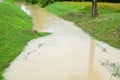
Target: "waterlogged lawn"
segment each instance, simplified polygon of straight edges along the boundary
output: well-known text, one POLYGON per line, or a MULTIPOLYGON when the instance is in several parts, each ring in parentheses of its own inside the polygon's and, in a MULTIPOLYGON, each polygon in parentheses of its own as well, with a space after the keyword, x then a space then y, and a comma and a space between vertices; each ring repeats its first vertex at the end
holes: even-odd
POLYGON ((32 25, 33 26, 31 17, 25 14, 18 6, 11 4, 13 3, 6 2, 2 2, 4 3, 0 3, 0 80, 4 80, 3 79, 2 75, 4 71, 10 64, 11 62, 12 61, 20 54, 23 49, 26 44, 27 46, 27 42, 34 38, 35 38, 49 34, 50 33, 42 32, 36 34, 32 34, 27 31, 28 30, 32 29, 32 25))
POLYGON ((98 3, 98 8, 99 16, 95 18, 92 18, 91 15, 91 4, 92 6, 91 2, 56 2, 56 3, 49 5, 46 7, 47 10, 59 16, 65 18, 63 19, 69 20, 73 22, 78 26, 82 28, 82 29, 88 33, 93 37, 101 41, 103 41, 111 45, 112 46, 120 49, 120 4, 118 3, 98 3))

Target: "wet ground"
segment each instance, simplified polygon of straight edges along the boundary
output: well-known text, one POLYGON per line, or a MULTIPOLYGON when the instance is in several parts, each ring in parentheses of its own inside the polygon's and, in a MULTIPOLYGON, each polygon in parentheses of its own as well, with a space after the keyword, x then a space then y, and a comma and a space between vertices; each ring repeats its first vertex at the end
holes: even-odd
MULTIPOLYGON (((23 5, 21 5, 22 9, 26 12, 33 17, 34 25, 33 29, 40 31, 44 31, 51 32, 52 34, 48 36, 40 38, 35 39, 29 42, 20 55, 12 62, 10 67, 5 71, 4 77, 8 80, 109 80, 111 75, 111 74, 106 68, 101 65, 101 62, 103 62, 106 60, 108 60, 112 62, 119 62, 120 60, 120 50, 115 49, 104 43, 94 40, 91 41, 91 38, 84 32, 79 28, 77 27, 72 23, 64 20, 46 11, 45 9, 37 7, 38 6, 28 5, 27 7, 23 5), (94 47, 95 45, 95 49, 94 51, 94 47)), ((112 80, 118 80, 120 79, 115 78, 112 78, 112 80)))

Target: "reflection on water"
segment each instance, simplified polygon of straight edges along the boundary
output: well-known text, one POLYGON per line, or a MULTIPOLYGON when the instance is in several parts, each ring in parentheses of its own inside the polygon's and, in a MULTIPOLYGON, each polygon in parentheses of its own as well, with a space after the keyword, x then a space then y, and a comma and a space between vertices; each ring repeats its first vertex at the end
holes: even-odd
POLYGON ((91 40, 90 52, 89 63, 89 78, 88 76, 89 80, 94 80, 94 58, 95 46, 95 42, 92 38, 91 40))
POLYGON ((29 9, 25 8, 27 7, 23 5, 21 5, 21 9, 29 15, 30 15, 30 13, 29 9))
MULTIPOLYGON (((79 28, 77 27, 72 23, 68 22, 49 13, 45 10, 36 6, 32 5, 33 6, 29 5, 25 8, 29 9, 30 13, 30 14, 33 18, 34 24, 34 28, 32 29, 36 29, 39 31, 45 31, 52 32, 53 34, 46 37, 39 38, 34 40, 30 41, 23 51, 18 57, 11 65, 6 71, 4 75, 6 79, 7 80, 109 80, 111 74, 100 64, 100 61, 105 61, 103 60, 108 59, 111 61, 115 62, 120 61, 119 55, 120 57, 120 51, 109 46, 108 45, 101 42, 96 41, 95 45, 93 40, 92 42, 91 49, 91 53, 95 54, 90 54, 90 44, 91 44, 89 36, 85 33, 79 28), (107 51, 106 53, 103 49, 104 47, 107 51), (94 51, 94 45, 95 47, 95 52, 94 51)), ((118 80, 116 77, 114 80, 118 80)))

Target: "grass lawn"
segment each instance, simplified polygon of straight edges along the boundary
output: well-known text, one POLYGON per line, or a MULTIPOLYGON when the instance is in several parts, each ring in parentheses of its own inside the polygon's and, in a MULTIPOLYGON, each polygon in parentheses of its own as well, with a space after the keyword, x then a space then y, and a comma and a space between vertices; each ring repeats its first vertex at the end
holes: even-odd
POLYGON ((25 13, 20 9, 21 8, 17 6, 12 4, 13 3, 7 2, 2 2, 4 3, 0 3, 0 80, 4 80, 2 76, 3 73, 6 68, 10 65, 11 61, 12 61, 20 54, 24 47, 27 43, 29 41, 34 38, 37 38, 38 37, 47 35, 48 33, 43 32, 43 33, 41 32, 36 34, 32 34, 26 31, 27 30, 31 30, 33 25, 32 22, 32 18, 25 13))
POLYGON ((98 3, 98 10, 99 16, 95 18, 92 18, 91 15, 91 10, 92 12, 91 7, 92 3, 90 2, 57 2, 47 6, 46 9, 51 12, 59 16, 65 18, 63 19, 69 20, 73 22, 78 26, 80 27, 85 31, 90 34, 90 36, 99 40, 107 43, 112 46, 120 49, 120 4, 118 3, 98 3))

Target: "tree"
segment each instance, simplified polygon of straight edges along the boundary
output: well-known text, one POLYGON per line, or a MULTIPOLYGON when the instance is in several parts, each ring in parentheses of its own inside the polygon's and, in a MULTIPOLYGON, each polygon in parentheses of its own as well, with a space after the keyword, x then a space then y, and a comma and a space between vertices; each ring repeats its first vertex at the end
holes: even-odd
POLYGON ((45 7, 50 4, 54 2, 56 0, 42 0, 39 2, 41 5, 41 7, 45 7))
POLYGON ((92 17, 94 17, 98 15, 97 8, 97 0, 92 0, 92 17))

